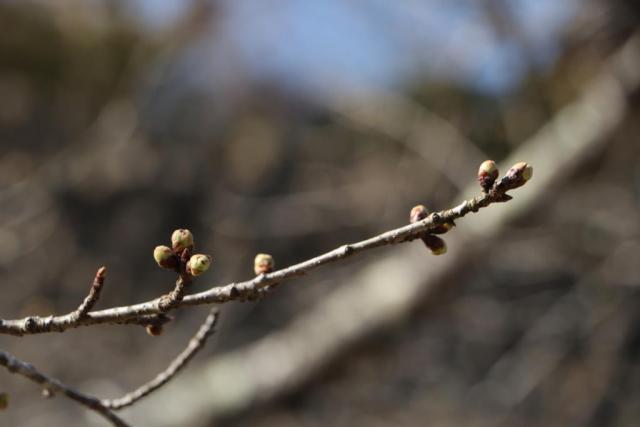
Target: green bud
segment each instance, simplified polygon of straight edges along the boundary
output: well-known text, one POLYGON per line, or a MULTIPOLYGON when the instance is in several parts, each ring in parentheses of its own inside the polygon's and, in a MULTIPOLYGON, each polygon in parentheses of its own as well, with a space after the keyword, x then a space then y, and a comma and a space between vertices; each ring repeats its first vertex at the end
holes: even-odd
POLYGON ((178 258, 169 247, 162 245, 155 248, 153 253, 154 259, 159 266, 166 269, 172 270, 176 270, 178 263, 178 258))
POLYGON ((272 272, 275 266, 275 262, 272 256, 268 254, 261 253, 256 255, 254 262, 254 271, 256 275, 265 274, 272 272))
POLYGON ((189 260, 187 264, 187 271, 193 276, 198 276, 202 274, 208 270, 212 261, 212 257, 208 255, 200 254, 194 254, 189 260))
POLYGON ((480 166, 478 172, 477 179, 482 187, 483 191, 488 192, 493 186, 499 174, 499 171, 496 164, 493 160, 485 160, 480 166))
POLYGON ((172 234, 171 239, 173 251, 178 254, 182 253, 183 250, 186 249, 192 250, 194 246, 194 241, 192 233, 187 229, 176 229, 172 234))

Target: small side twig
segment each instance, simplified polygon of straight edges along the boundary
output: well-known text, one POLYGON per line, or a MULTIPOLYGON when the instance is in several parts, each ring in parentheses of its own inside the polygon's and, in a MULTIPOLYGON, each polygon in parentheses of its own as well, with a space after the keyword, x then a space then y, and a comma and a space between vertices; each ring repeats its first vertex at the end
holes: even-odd
POLYGON ((147 383, 119 398, 115 399, 105 399, 101 400, 101 405, 112 410, 118 410, 132 405, 143 397, 147 396, 167 383, 180 371, 187 365, 190 361, 204 346, 207 340, 215 331, 215 326, 219 316, 217 308, 212 308, 204 321, 196 333, 191 339, 186 347, 168 366, 164 371, 147 383))
POLYGON ((104 417, 113 425, 119 427, 129 427, 129 425, 119 417, 110 409, 104 406, 98 398, 82 393, 65 384, 58 380, 40 372, 32 365, 18 359, 6 352, 0 350, 0 365, 6 367, 9 371, 23 376, 38 384, 42 385, 49 392, 60 393, 104 417))
MULTIPOLYGON (((102 266, 97 271, 88 295, 75 310, 63 315, 42 317, 38 316, 28 316, 20 321, 21 325, 18 330, 14 329, 9 334, 18 336, 56 331, 61 332, 67 329, 76 327, 89 320, 91 311, 99 299, 106 277, 106 267, 102 266), (53 325, 55 325, 53 329, 48 329, 53 325)), ((116 324, 139 325, 143 326, 156 325, 160 326, 171 321, 172 317, 164 313, 180 304, 187 289, 186 285, 191 279, 188 275, 180 276, 173 291, 164 297, 168 305, 148 313, 140 313, 135 316, 119 316, 110 323, 116 324)), ((0 331, 5 324, 5 320, 0 319, 0 331)), ((160 304, 162 297, 156 300, 160 304)))
POLYGON ((98 300, 100 296, 101 291, 103 287, 106 275, 106 267, 102 265, 97 271, 93 282, 88 295, 84 300, 72 314, 79 319, 85 317, 88 312, 94 307, 98 300))

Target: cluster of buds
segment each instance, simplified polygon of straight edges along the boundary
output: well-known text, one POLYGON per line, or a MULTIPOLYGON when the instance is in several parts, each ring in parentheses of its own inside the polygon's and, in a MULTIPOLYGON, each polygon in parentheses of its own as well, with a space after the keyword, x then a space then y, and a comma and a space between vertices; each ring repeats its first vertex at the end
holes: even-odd
POLYGON ((153 253, 154 259, 158 265, 162 268, 178 272, 185 271, 192 276, 199 276, 209 269, 212 260, 211 256, 203 254, 191 254, 194 248, 194 242, 193 235, 188 229, 178 229, 173 232, 171 238, 171 248, 164 245, 160 245, 155 248, 153 253))
MULTIPOLYGON (((491 202, 502 202, 512 199, 506 192, 522 186, 531 179, 533 173, 533 169, 527 162, 519 162, 513 165, 502 178, 498 180, 499 172, 497 165, 493 160, 486 160, 480 165, 477 176, 477 179, 484 193, 488 195, 491 202)), ((447 249, 445 241, 437 236, 447 232, 452 229, 456 224, 452 221, 448 221, 439 224, 420 234, 419 237, 430 251, 435 255, 440 255, 446 253, 447 249)), ((412 224, 426 219, 432 213, 423 205, 416 205, 410 212, 410 221, 412 224)))
POLYGON ((492 160, 486 160, 479 167, 477 178, 484 192, 487 193, 493 189, 498 191, 503 194, 508 191, 522 186, 531 179, 533 173, 533 169, 527 162, 519 162, 513 165, 502 178, 498 181, 499 172, 496 163, 492 160))
MULTIPOLYGON (((455 222, 451 221, 440 224, 427 232, 421 233, 420 238, 433 255, 440 255, 446 253, 447 249, 445 241, 436 234, 444 234, 450 230, 455 226, 455 222)), ((410 222, 413 223, 426 219, 431 213, 424 205, 418 205, 413 207, 410 213, 410 222)))

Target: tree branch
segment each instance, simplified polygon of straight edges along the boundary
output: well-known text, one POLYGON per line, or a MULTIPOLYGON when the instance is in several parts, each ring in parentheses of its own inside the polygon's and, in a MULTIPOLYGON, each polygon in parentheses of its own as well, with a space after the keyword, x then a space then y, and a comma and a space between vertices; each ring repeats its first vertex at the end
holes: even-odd
POLYGON ((511 197, 505 194, 510 190, 524 184, 513 181, 517 178, 508 173, 498 181, 490 190, 480 195, 465 201, 451 209, 433 213, 420 221, 388 231, 357 243, 346 244, 324 254, 271 273, 259 275, 250 280, 212 288, 202 292, 184 296, 186 285, 183 273, 177 282, 175 288, 171 293, 147 302, 85 313, 82 317, 73 312, 66 315, 45 317, 31 316, 22 319, 10 320, 0 320, 0 333, 18 336, 51 332, 60 332, 81 326, 114 323, 129 323, 144 324, 144 317, 163 314, 179 307, 229 302, 235 300, 244 300, 265 292, 268 286, 281 283, 295 277, 301 276, 323 265, 339 261, 355 254, 383 246, 403 243, 419 238, 429 231, 494 203, 508 201, 511 197))
POLYGON ((142 398, 147 396, 167 383, 190 362, 193 357, 203 348, 207 340, 215 331, 215 326, 219 316, 217 307, 213 307, 210 311, 204 322, 196 333, 191 339, 186 347, 169 365, 166 369, 150 381, 131 392, 117 399, 105 399, 101 400, 102 406, 114 410, 118 410, 131 405, 142 398))
POLYGON ((112 425, 120 427, 129 427, 129 425, 115 414, 112 410, 104 406, 99 399, 80 392, 54 378, 48 376, 40 372, 33 366, 16 358, 7 352, 0 350, 0 365, 4 366, 11 372, 21 375, 42 386, 47 390, 64 394, 67 397, 77 402, 107 419, 112 425))
MULTIPOLYGON (((217 306, 210 310, 208 315, 196 333, 191 339, 184 350, 171 362, 167 368, 153 379, 135 390, 117 399, 100 399, 80 392, 58 380, 41 373, 33 366, 16 358, 7 352, 0 351, 0 364, 6 367, 10 372, 19 374, 41 385, 49 392, 60 392, 69 398, 98 413, 110 421, 114 426, 125 427, 130 426, 112 412, 131 405, 154 392, 174 378, 193 358, 204 346, 207 340, 215 331, 215 326, 219 317, 217 306)), ((104 268, 101 268, 96 276, 92 290, 96 289, 97 294, 102 285, 95 286, 96 283, 101 282, 98 278, 104 278, 104 268)), ((81 307, 90 299, 93 291, 85 301, 81 307)))

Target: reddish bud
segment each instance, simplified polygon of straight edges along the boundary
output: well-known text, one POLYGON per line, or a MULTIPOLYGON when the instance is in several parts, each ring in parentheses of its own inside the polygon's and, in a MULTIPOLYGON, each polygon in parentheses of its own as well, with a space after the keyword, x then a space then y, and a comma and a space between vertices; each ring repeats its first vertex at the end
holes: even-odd
POLYGON ((496 164, 493 160, 485 160, 480 166, 478 171, 477 178, 484 192, 488 192, 493 186, 499 174, 499 171, 496 164))
POLYGON ((428 209, 423 205, 417 205, 412 208, 410 214, 410 222, 413 223, 420 221, 426 218, 429 214, 430 213, 428 209))
POLYGON ((533 169, 528 163, 524 162, 518 162, 509 169, 500 183, 500 185, 505 191, 513 189, 520 187, 532 178, 533 169))

